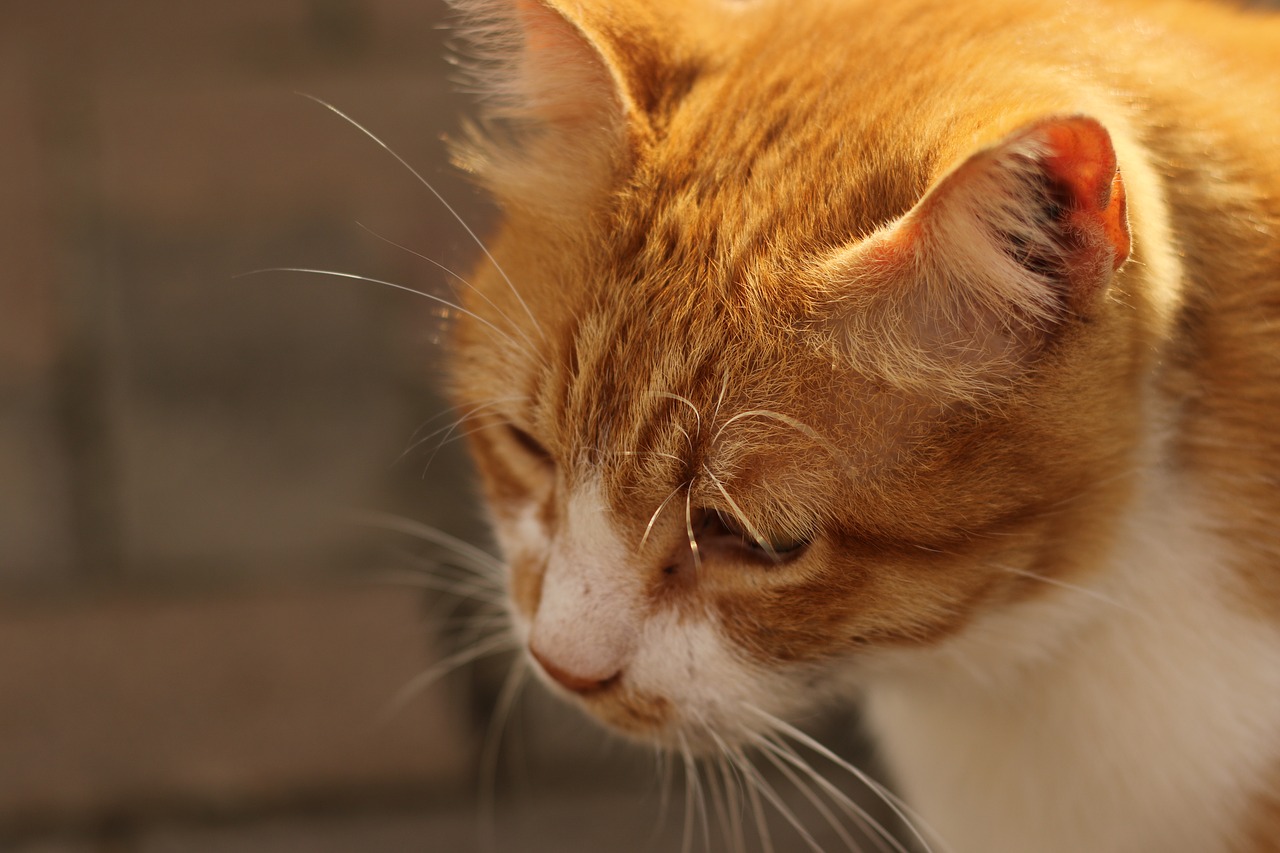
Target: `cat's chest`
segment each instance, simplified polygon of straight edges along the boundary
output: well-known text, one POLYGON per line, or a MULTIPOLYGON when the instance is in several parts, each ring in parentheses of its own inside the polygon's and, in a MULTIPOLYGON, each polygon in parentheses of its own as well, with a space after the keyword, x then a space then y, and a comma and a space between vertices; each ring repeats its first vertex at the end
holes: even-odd
POLYGON ((1163 497, 1149 515, 1135 517, 1108 568, 1125 581, 1106 590, 1108 601, 1071 602, 1074 591, 1062 590, 1054 614, 1047 605, 976 628, 949 657, 952 664, 970 665, 973 672, 1000 672, 1001 659, 1027 654, 1024 671, 990 679, 933 676, 920 673, 879 681, 868 693, 868 711, 890 763, 906 793, 956 853, 1056 853, 1136 853, 1153 850, 1205 853, 1230 849, 1228 840, 1248 810, 1257 781, 1280 761, 1280 629, 1242 614, 1228 592, 1230 547, 1196 528, 1199 520, 1189 507, 1171 507, 1163 497), (1077 630, 1059 644, 1044 645, 1047 625, 1068 623, 1079 614, 1077 630))

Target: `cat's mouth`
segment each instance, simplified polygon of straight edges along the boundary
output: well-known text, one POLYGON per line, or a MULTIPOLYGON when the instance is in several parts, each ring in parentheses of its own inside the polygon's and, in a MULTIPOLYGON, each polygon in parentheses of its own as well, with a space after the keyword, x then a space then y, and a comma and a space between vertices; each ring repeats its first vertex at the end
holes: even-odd
POLYGON ((583 710, 588 716, 608 730, 638 743, 690 754, 717 754, 755 739, 763 727, 753 720, 746 707, 737 708, 732 701, 699 701, 699 697, 669 693, 640 684, 625 671, 601 683, 566 685, 539 662, 535 655, 529 662, 556 695, 583 710))
POLYGON ((589 700, 588 705, 594 715, 609 726, 626 734, 649 741, 664 739, 663 735, 671 729, 678 716, 673 702, 664 697, 621 688, 616 691, 610 691, 600 694, 593 700, 589 700))
POLYGON ((582 707, 593 717, 608 727, 625 734, 651 742, 658 739, 677 722, 676 704, 665 696, 638 689, 622 671, 607 678, 592 680, 577 677, 563 671, 531 650, 532 665, 545 679, 554 692, 582 707))

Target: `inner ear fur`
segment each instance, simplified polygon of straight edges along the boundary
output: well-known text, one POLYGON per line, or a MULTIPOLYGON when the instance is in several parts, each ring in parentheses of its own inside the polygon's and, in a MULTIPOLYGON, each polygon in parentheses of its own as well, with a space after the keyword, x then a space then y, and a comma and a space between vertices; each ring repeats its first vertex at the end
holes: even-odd
POLYGON ((481 122, 468 127, 466 141, 453 146, 457 165, 472 173, 502 201, 550 211, 563 206, 576 206, 626 165, 649 129, 637 94, 641 88, 639 59, 647 55, 643 27, 616 28, 607 3, 582 4, 565 0, 449 0, 461 17, 457 29, 464 47, 462 65, 481 104, 481 122))
POLYGON ((1108 131, 1092 117, 1073 115, 1040 119, 975 152, 944 174, 906 215, 822 264, 821 275, 840 307, 842 333, 864 354, 880 343, 895 354, 878 356, 880 371, 905 384, 936 384, 943 376, 979 385, 1017 366, 1068 322, 1088 319, 1101 309, 1112 277, 1128 258, 1131 246, 1124 185, 1108 131))

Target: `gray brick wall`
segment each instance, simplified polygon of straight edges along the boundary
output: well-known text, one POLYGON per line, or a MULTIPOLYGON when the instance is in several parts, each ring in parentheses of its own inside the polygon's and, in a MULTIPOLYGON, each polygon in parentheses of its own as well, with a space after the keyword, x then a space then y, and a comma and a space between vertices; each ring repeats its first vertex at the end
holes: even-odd
POLYGON ((269 815, 415 813, 464 804, 472 796, 478 723, 468 678, 455 678, 417 698, 384 724, 380 718, 399 688, 451 649, 420 590, 374 585, 385 539, 339 519, 350 509, 377 509, 426 520, 471 538, 478 536, 463 459, 446 448, 424 475, 421 451, 397 462, 417 425, 442 411, 432 389, 439 362, 429 304, 373 285, 276 273, 237 278, 259 267, 305 265, 354 272, 430 290, 443 284, 432 267, 370 236, 357 221, 444 263, 463 266, 472 253, 436 201, 374 144, 296 91, 331 99, 378 131, 480 225, 485 204, 445 166, 440 138, 458 115, 442 58, 441 3, 398 0, 231 0, 219 3, 57 1, 6 5, 0 35, 0 417, 0 850, 179 850, 210 818, 225 828, 269 815))

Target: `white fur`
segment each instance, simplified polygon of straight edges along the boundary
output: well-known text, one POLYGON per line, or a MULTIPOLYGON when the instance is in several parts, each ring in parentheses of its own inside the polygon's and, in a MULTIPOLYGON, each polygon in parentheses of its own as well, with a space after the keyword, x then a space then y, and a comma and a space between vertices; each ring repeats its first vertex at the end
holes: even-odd
POLYGON ((723 632, 713 613, 691 614, 673 607, 654 607, 646 598, 645 578, 654 568, 644 554, 618 532, 608 513, 599 480, 589 479, 575 488, 567 500, 565 518, 551 539, 534 513, 507 521, 503 543, 508 553, 528 553, 531 548, 547 547, 549 555, 539 608, 531 626, 516 624, 539 655, 575 676, 603 679, 622 671, 628 689, 643 697, 667 699, 671 713, 667 727, 652 736, 673 746, 683 743, 710 746, 709 730, 733 740, 733 733, 760 727, 759 717, 744 709, 754 707, 775 714, 786 714, 806 692, 782 689, 783 675, 747 661, 723 632))
POLYGON ((1275 766, 1280 738, 1280 629, 1248 615, 1232 596, 1228 545, 1206 530, 1188 485, 1160 472, 1152 475, 1105 573, 1107 600, 1065 589, 1053 592, 1047 601, 985 620, 956 642, 894 674, 877 677, 868 693, 869 713, 906 794, 957 853, 1147 853, 1211 853, 1228 850, 1231 830, 1263 775, 1275 766))
POLYGON ((643 617, 644 580, 621 536, 615 531, 602 496, 599 482, 590 480, 569 496, 561 528, 552 542, 543 581, 541 601, 533 623, 530 644, 540 655, 574 676, 604 680, 613 676, 626 666, 634 650, 643 617))

